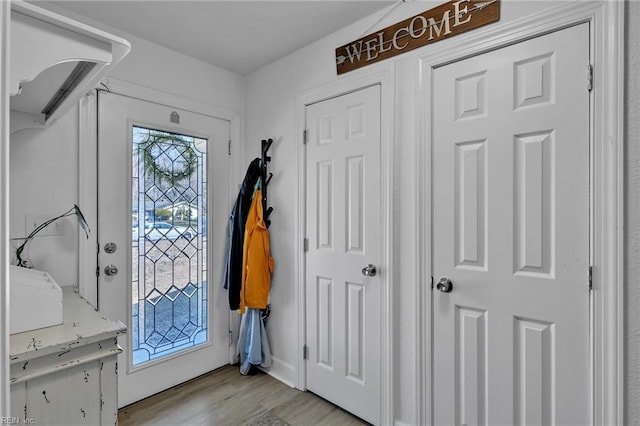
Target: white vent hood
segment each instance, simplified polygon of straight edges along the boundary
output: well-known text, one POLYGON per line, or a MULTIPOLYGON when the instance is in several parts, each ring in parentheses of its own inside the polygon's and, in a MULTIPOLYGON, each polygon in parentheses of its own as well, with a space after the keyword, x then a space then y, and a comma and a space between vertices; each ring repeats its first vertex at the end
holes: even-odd
POLYGON ((22 1, 13 1, 11 8, 11 58, 10 62, 11 132, 30 127, 44 127, 68 110, 77 100, 94 87, 109 68, 118 63, 131 49, 130 44, 125 40, 76 21, 22 1))

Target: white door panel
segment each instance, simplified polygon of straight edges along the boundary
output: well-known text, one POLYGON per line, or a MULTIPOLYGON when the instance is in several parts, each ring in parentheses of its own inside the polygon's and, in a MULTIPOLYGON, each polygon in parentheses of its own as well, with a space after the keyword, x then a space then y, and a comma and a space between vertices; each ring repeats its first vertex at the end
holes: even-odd
POLYGON ((306 258, 307 338, 309 353, 307 364, 307 388, 372 423, 379 422, 380 392, 380 303, 381 281, 379 276, 364 276, 361 269, 371 263, 380 268, 381 251, 380 246, 380 86, 373 86, 355 92, 312 105, 307 107, 307 234, 310 246, 306 258))
POLYGON ((118 340, 124 351, 119 357, 119 405, 124 406, 228 363, 229 318, 225 295, 218 282, 222 275, 228 215, 228 190, 229 168, 227 150, 229 135, 228 121, 109 93, 100 93, 99 98, 99 214, 98 228, 100 245, 99 309, 108 317, 120 320, 128 326, 128 334, 118 340), (104 270, 107 265, 117 266, 118 274, 107 276, 104 270), (115 253, 107 253, 103 247, 109 242, 116 243, 115 253), (170 115, 175 111, 180 115, 180 124, 170 123, 170 115), (156 168, 148 168, 152 160, 156 168))
POLYGON ((433 290, 433 386, 435 423, 451 425, 587 424, 590 418, 589 319, 589 97, 586 74, 589 57, 589 26, 584 24, 441 67, 434 71, 433 196, 433 253, 435 285, 443 276, 451 280, 454 288, 448 293, 433 290))

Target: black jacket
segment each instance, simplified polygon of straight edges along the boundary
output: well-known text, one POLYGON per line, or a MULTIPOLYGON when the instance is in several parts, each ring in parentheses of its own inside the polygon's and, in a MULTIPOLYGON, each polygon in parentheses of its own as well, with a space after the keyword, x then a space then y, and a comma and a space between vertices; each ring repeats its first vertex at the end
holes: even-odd
POLYGON ((245 227, 248 213, 250 207, 255 186, 260 176, 260 159, 256 158, 250 163, 235 203, 232 209, 229 221, 229 235, 226 266, 224 277, 223 287, 229 290, 229 305, 231 310, 235 310, 239 308, 242 277, 243 251, 245 227))

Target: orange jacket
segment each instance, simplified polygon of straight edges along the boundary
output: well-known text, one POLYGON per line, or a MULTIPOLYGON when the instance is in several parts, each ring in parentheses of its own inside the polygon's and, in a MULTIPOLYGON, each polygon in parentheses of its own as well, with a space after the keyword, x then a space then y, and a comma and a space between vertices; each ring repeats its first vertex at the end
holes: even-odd
POLYGON ((246 307, 251 308, 264 309, 267 305, 270 287, 271 274, 274 267, 274 260, 270 253, 269 232, 264 221, 262 205, 262 190, 256 190, 246 221, 243 252, 242 287, 241 286, 239 312, 243 313, 246 307))

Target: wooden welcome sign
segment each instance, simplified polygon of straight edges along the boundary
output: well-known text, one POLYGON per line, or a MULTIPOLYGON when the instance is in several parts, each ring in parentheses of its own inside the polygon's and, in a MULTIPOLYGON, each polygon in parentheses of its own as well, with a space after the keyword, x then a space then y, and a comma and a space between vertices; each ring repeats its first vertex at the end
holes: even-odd
POLYGON ((432 9, 337 48, 336 53, 337 74, 342 74, 412 50, 465 32, 499 20, 500 0, 454 0, 432 9))

